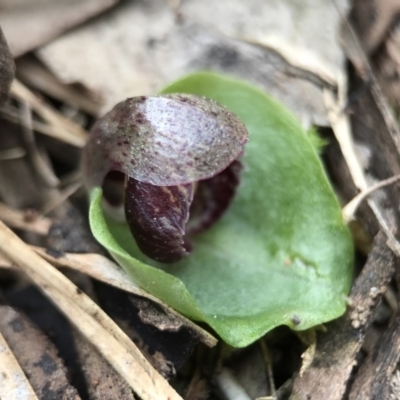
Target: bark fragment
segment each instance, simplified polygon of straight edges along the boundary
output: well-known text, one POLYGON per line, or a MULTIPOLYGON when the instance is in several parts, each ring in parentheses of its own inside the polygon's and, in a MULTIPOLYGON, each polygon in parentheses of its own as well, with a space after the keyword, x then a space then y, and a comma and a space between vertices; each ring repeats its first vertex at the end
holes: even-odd
POLYGON ((393 275, 396 260, 393 254, 386 244, 386 236, 380 232, 375 239, 373 249, 360 275, 353 286, 350 297, 351 306, 344 316, 330 324, 326 332, 320 334, 317 340, 317 347, 314 359, 310 367, 300 376, 295 379, 291 400, 341 400, 346 390, 347 384, 356 362, 356 357, 361 348, 367 330, 372 322, 373 312, 380 301, 381 295, 393 275))

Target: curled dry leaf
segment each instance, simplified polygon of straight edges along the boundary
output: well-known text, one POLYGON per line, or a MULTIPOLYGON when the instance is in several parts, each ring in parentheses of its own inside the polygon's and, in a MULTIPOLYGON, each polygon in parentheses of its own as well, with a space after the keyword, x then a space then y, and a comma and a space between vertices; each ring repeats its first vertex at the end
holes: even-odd
POLYGON ((120 103, 94 126, 90 139, 84 151, 83 168, 87 186, 91 188, 103 185, 104 181, 114 180, 122 184, 124 180, 122 173, 127 176, 123 197, 119 197, 105 191, 105 198, 115 205, 125 197, 125 215, 131 231, 141 251, 149 257, 162 262, 176 262, 189 254, 192 249, 186 235, 202 232, 217 221, 230 204, 238 184, 241 165, 237 159, 241 156, 248 134, 245 126, 234 114, 212 100, 188 94, 171 94, 154 97, 135 97, 120 103))
POLYGON ((344 68, 345 61, 337 32, 343 15, 347 15, 350 1, 344 0, 327 1, 313 0, 302 2, 302 8, 293 0, 270 1, 258 0, 230 0, 228 7, 226 2, 197 0, 183 1, 138 0, 121 2, 116 8, 60 37, 39 49, 36 54, 63 83, 69 84, 77 82, 97 93, 104 99, 103 111, 109 110, 119 101, 130 96, 155 93, 170 82, 199 69, 227 74, 253 83, 281 101, 302 121, 303 127, 308 128, 313 125, 327 126, 326 113, 322 99, 321 80, 314 73, 322 70, 335 78, 344 68), (175 13, 171 9, 171 3, 180 4, 175 13), (182 23, 176 23, 175 16, 182 16, 182 23))

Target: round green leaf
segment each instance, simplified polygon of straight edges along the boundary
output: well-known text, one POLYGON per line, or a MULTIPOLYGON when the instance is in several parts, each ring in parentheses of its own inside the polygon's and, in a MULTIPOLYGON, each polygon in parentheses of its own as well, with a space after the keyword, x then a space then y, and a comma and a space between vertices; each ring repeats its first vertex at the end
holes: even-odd
POLYGON ((206 233, 200 235, 193 240, 194 251, 189 257, 175 264, 162 265, 144 256, 138 249, 126 225, 112 221, 103 215, 101 189, 97 188, 91 193, 90 221, 93 234, 131 276, 135 283, 189 317, 208 324, 229 344, 236 347, 247 346, 276 326, 285 325, 297 330, 303 330, 338 317, 345 311, 345 297, 349 290, 352 276, 353 250, 351 237, 341 215, 341 210, 326 176, 315 149, 297 121, 284 107, 260 91, 244 83, 209 73, 198 73, 178 81, 165 89, 164 93, 190 93, 211 98, 219 102, 238 115, 246 125, 250 138, 243 157, 244 170, 236 198, 222 219, 206 233))

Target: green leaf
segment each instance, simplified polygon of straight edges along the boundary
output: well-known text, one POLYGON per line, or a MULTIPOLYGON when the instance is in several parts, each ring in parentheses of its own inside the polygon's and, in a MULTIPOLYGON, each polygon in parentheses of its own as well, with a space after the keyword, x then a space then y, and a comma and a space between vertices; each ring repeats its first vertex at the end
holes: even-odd
POLYGON ((190 93, 209 97, 221 103, 239 116, 247 126, 250 137, 243 159, 244 168, 237 196, 223 218, 211 230, 193 239, 194 251, 187 259, 175 264, 162 265, 144 256, 137 248, 127 226, 107 219, 103 214, 101 188, 93 189, 90 213, 91 228, 96 238, 126 270, 137 284, 191 318, 206 322, 229 344, 236 347, 245 347, 278 325, 286 325, 297 330, 303 330, 338 317, 345 311, 345 299, 351 284, 353 257, 352 241, 348 230, 342 219, 340 207, 331 188, 315 149, 295 118, 282 106, 260 91, 242 82, 208 73, 197 73, 176 82, 165 89, 164 93, 190 93))

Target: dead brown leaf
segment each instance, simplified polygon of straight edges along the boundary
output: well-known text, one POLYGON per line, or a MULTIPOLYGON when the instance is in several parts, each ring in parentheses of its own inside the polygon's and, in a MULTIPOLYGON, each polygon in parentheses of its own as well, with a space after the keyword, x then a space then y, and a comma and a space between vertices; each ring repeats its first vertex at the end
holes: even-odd
POLYGON ((21 55, 47 42, 56 37, 61 33, 114 5, 118 0, 36 0, 0 0, 0 6, 1 10, 0 23, 8 40, 12 54, 16 57, 21 55))
POLYGON ((59 100, 77 109, 92 115, 98 114, 102 102, 94 94, 89 92, 78 85, 68 85, 62 84, 36 57, 25 55, 27 56, 20 57, 16 60, 17 76, 22 82, 30 87, 40 91, 51 97, 59 100))
POLYGON ((224 2, 197 0, 184 1, 172 8, 167 1, 160 0, 142 0, 133 2, 125 2, 96 20, 65 34, 37 51, 39 57, 61 81, 68 84, 79 82, 92 91, 101 94, 105 101, 102 114, 124 98, 155 93, 168 83, 188 73, 205 69, 237 76, 257 85, 282 101, 297 115, 307 128, 313 123, 327 125, 326 114, 322 103, 321 78, 313 79, 317 71, 324 71, 333 82, 338 70, 342 70, 344 62, 336 34, 341 16, 347 12, 347 0, 326 1, 312 0, 307 7, 299 7, 292 1, 230 0, 228 8, 224 2), (290 63, 294 59, 299 62, 294 68, 290 63))

